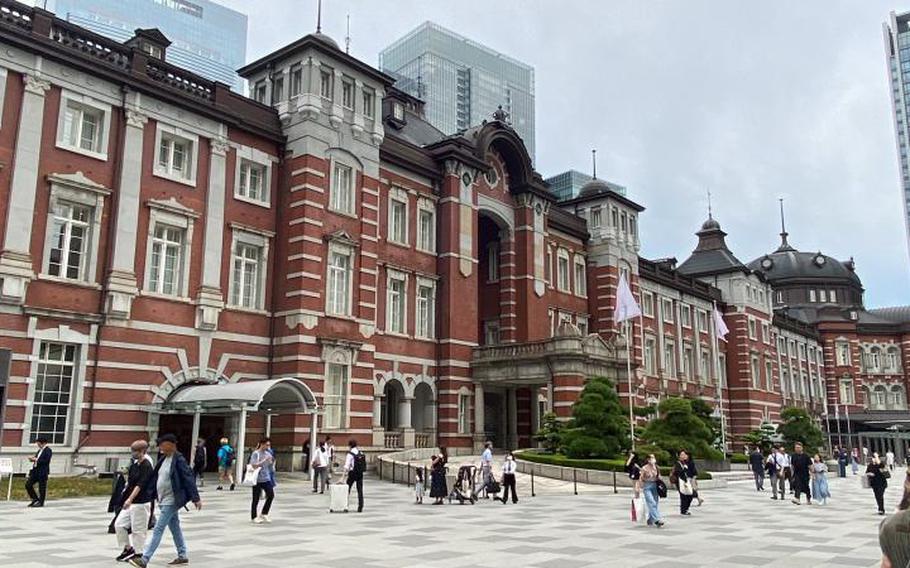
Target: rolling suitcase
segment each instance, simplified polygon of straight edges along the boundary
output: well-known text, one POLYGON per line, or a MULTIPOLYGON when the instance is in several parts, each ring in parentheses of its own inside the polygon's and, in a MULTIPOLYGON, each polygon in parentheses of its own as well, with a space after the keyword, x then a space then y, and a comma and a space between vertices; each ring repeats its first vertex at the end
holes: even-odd
POLYGON ((329 485, 329 498, 330 496, 329 512, 348 512, 349 486, 345 483, 339 483, 329 485))

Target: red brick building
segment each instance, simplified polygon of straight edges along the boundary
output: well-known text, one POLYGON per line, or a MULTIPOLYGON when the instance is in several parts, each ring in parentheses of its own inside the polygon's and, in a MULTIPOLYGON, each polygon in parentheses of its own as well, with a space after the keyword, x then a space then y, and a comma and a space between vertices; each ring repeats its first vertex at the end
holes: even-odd
MULTIPOLYGON (((846 372, 829 364, 829 328, 774 309, 771 273, 741 264, 726 248, 719 225, 711 219, 699 233, 698 258, 723 259, 721 264, 640 259, 639 205, 594 179, 576 199, 558 203, 532 166, 527 151, 503 112, 464 132, 446 137, 423 119, 422 103, 395 89, 392 78, 341 51, 326 35, 311 34, 243 68, 251 99, 164 62, 168 42, 155 30, 141 30, 126 44, 113 42, 33 8, 1 0, 0 25, 0 346, 13 352, 2 399, 2 453, 26 456, 35 437, 47 436, 55 446, 57 471, 119 455, 133 439, 173 430, 187 447, 195 430, 214 445, 220 436, 246 440, 268 431, 282 456, 297 457, 304 443, 322 432, 375 449, 433 446, 476 447, 488 438, 505 447, 526 446, 546 410, 566 418, 587 377, 606 374, 639 405, 673 394, 707 398, 722 408, 731 437, 777 417, 782 404, 801 403, 820 415, 839 394, 831 382, 846 372), (632 324, 632 382, 626 380, 626 346, 611 318, 620 274, 627 277, 645 312, 632 324), (725 343, 714 341, 714 305, 732 330, 725 343)), ((899 361, 908 361, 900 314, 884 314, 845 338, 855 347, 900 345, 899 361)), ((907 368, 880 378, 885 388, 906 387, 907 368)))

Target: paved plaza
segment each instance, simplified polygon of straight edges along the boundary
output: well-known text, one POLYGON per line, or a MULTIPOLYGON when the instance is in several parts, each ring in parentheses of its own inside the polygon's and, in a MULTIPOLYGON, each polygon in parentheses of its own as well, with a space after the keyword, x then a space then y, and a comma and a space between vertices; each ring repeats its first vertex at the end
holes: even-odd
MULTIPOLYGON (((799 506, 769 499, 769 493, 756 493, 751 483, 735 482, 726 488, 703 492, 706 502, 687 518, 679 516, 675 497, 661 503, 668 524, 662 530, 633 525, 629 520, 630 493, 586 487, 574 496, 571 484, 543 483, 536 498, 530 498, 527 478, 522 479, 518 506, 482 501, 476 505, 415 506, 411 488, 367 478, 365 513, 329 514, 327 495, 313 495, 304 479, 290 477, 280 481, 269 525, 249 524, 249 488, 218 492, 208 483, 203 492, 204 509, 182 514, 192 567, 222 567, 326 566, 338 568, 466 567, 485 566, 576 568, 590 566, 657 567, 699 566, 864 567, 878 566, 877 528, 880 521, 871 492, 860 487, 858 478, 832 479, 833 502, 828 506, 799 506)), ((114 536, 107 534, 106 498, 87 498, 49 502, 45 509, 26 509, 23 503, 0 503, 0 567, 11 568, 125 566, 112 561, 118 552, 114 536)), ((167 534, 151 566, 163 566, 175 556, 171 539, 167 534)), ((891 511, 902 494, 899 481, 889 488, 886 505, 891 511)))

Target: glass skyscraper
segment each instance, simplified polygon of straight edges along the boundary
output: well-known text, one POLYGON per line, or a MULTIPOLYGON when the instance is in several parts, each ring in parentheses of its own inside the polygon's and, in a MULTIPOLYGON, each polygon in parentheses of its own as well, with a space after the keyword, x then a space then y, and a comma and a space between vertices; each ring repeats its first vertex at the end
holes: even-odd
POLYGON ((910 248, 910 160, 908 160, 908 116, 910 116, 910 12, 899 14, 891 11, 889 21, 883 24, 886 55, 891 87, 891 98, 896 134, 897 149, 899 154, 902 197, 906 236, 910 248))
MULTIPOLYGON (((551 192, 554 193, 559 201, 563 201, 577 197, 583 185, 594 178, 590 175, 579 172, 575 170, 570 170, 545 179, 545 183, 547 183, 551 192)), ((608 181, 604 180, 611 189, 617 193, 624 196, 626 195, 626 188, 608 181)))
POLYGON ((522 138, 533 160, 535 144, 534 68, 504 55, 431 22, 425 22, 380 52, 379 69, 398 79, 397 86, 412 95, 424 100, 427 119, 437 128, 448 135, 479 124, 485 119, 489 120, 500 105, 509 113, 512 126, 522 138))
POLYGON ((235 71, 245 64, 248 22, 246 15, 207 0, 49 0, 47 8, 61 18, 118 41, 124 41, 132 37, 136 28, 157 28, 173 43, 167 48, 166 61, 210 79, 227 84, 235 91, 242 92, 243 82, 235 71))

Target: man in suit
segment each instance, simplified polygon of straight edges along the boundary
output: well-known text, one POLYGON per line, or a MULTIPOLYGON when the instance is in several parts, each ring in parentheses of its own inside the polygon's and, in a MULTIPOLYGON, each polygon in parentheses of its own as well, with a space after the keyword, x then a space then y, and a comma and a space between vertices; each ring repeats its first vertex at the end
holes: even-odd
POLYGON ((757 491, 764 491, 764 477, 765 460, 760 447, 756 445, 749 457, 749 462, 752 470, 756 488, 757 491))
POLYGON ((52 451, 48 444, 48 440, 44 437, 38 437, 35 442, 39 449, 34 456, 28 458, 33 464, 28 474, 27 480, 25 484, 25 488, 32 501, 27 507, 43 507, 45 502, 47 486, 47 482, 50 470, 50 463, 52 456, 52 451), (38 483, 38 493, 35 492, 34 485, 38 483))

